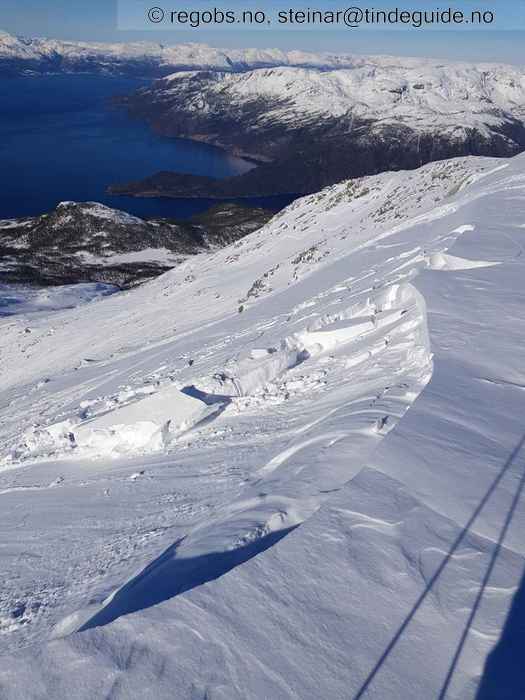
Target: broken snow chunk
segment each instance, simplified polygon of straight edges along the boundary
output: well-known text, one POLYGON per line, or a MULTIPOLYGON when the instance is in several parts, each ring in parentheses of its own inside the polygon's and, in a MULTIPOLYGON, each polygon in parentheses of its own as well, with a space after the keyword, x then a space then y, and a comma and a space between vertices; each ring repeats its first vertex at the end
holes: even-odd
POLYGON ((166 447, 179 435, 193 426, 216 409, 207 405, 200 400, 183 393, 173 386, 168 386, 143 399, 83 423, 76 427, 74 433, 76 442, 79 448, 85 448, 98 454, 125 453, 158 451, 166 447))
POLYGON ((29 429, 22 437, 21 441, 13 450, 11 454, 12 458, 17 459, 25 459, 33 457, 41 457, 54 453, 58 450, 63 452, 71 450, 76 446, 72 429, 72 422, 68 420, 45 427, 35 426, 29 429))

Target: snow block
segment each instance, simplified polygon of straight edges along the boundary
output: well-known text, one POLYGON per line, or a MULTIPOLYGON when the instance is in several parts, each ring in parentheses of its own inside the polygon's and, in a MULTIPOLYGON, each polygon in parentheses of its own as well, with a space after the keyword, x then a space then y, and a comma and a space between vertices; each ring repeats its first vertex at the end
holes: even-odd
POLYGON ((73 434, 76 445, 80 448, 94 449, 98 453, 149 451, 159 450, 167 446, 171 440, 193 426, 216 409, 191 396, 186 395, 173 386, 169 386, 141 400, 84 423, 75 428, 73 434))

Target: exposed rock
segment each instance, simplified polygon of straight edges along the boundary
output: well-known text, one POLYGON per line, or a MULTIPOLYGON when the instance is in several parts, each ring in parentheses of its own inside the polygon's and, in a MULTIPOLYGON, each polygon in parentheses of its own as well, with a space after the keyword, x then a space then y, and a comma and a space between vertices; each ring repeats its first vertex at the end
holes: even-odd
POLYGON ((211 247, 225 245, 264 225, 272 217, 272 212, 262 209, 242 207, 235 204, 222 204, 187 221, 159 219, 144 220, 93 202, 82 203, 62 202, 54 211, 37 217, 0 221, 0 282, 42 285, 55 285, 91 281, 102 282, 128 287, 158 275, 173 267, 188 256, 211 247))

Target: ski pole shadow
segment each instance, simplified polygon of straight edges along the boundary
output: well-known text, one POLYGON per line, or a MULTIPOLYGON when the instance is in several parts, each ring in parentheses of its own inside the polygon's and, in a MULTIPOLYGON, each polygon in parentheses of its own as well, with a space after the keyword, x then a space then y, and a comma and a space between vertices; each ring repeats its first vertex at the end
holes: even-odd
POLYGON ((514 597, 503 631, 497 644, 487 659, 476 697, 476 700, 523 700, 525 696, 525 667, 523 662, 525 647, 525 573, 514 597))
MULTIPOLYGON (((400 640, 412 620, 424 602, 476 520, 518 456, 525 443, 525 433, 509 456, 452 545, 409 612, 395 633, 378 660, 353 698, 353 700, 361 700, 366 694, 375 678, 400 640)), ((525 484, 525 473, 521 480, 507 516, 494 551, 486 574, 475 602, 451 665, 447 673, 446 681, 438 697, 442 699, 447 689, 472 621, 481 601, 482 596, 500 550, 502 542, 511 520, 525 484)), ((480 696, 475 700, 503 700, 503 696, 480 696)), ((525 700, 525 694, 508 696, 514 700, 525 700)))
MULTIPOLYGON (((497 560, 502 548, 503 544, 517 507, 519 503, 525 487, 525 471, 524 469, 515 493, 496 542, 486 571, 465 625, 439 696, 439 700, 444 700, 447 694, 451 681, 477 612, 481 604, 486 589, 488 585, 497 560)), ((512 695, 513 700, 519 698, 525 698, 525 695, 512 695)), ((499 693, 496 697, 500 700, 502 696, 499 693)))

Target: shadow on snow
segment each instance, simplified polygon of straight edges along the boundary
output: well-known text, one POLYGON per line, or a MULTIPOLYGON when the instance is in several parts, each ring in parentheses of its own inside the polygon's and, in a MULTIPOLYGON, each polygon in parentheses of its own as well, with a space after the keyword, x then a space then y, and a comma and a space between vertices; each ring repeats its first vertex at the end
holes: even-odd
MULTIPOLYGON (((518 654, 523 656, 523 647, 518 644, 518 640, 525 641, 525 587, 523 583, 516 597, 501 640, 497 648, 492 654, 486 667, 476 700, 521 700, 525 698, 524 688, 525 684, 517 658, 518 654), (514 682, 520 684, 521 692, 514 692, 514 682), (508 688, 508 694, 504 695, 499 683, 503 683, 503 688, 508 688)), ((404 634, 408 626, 442 574, 444 570, 494 492, 517 458, 525 443, 525 433, 505 462, 474 511, 416 601, 353 698, 359 700, 365 696, 375 678, 404 634)), ((516 509, 525 487, 525 469, 520 479, 493 551, 486 571, 447 671, 443 685, 435 697, 439 700, 444 700, 469 632, 482 599, 516 509)))
POLYGON ((296 527, 292 527, 266 535, 242 547, 222 552, 215 552, 191 558, 177 558, 177 551, 184 538, 179 540, 168 548, 141 572, 118 590, 107 604, 81 627, 81 631, 108 624, 121 616, 154 606, 191 589, 218 578, 229 571, 271 547, 296 527))

